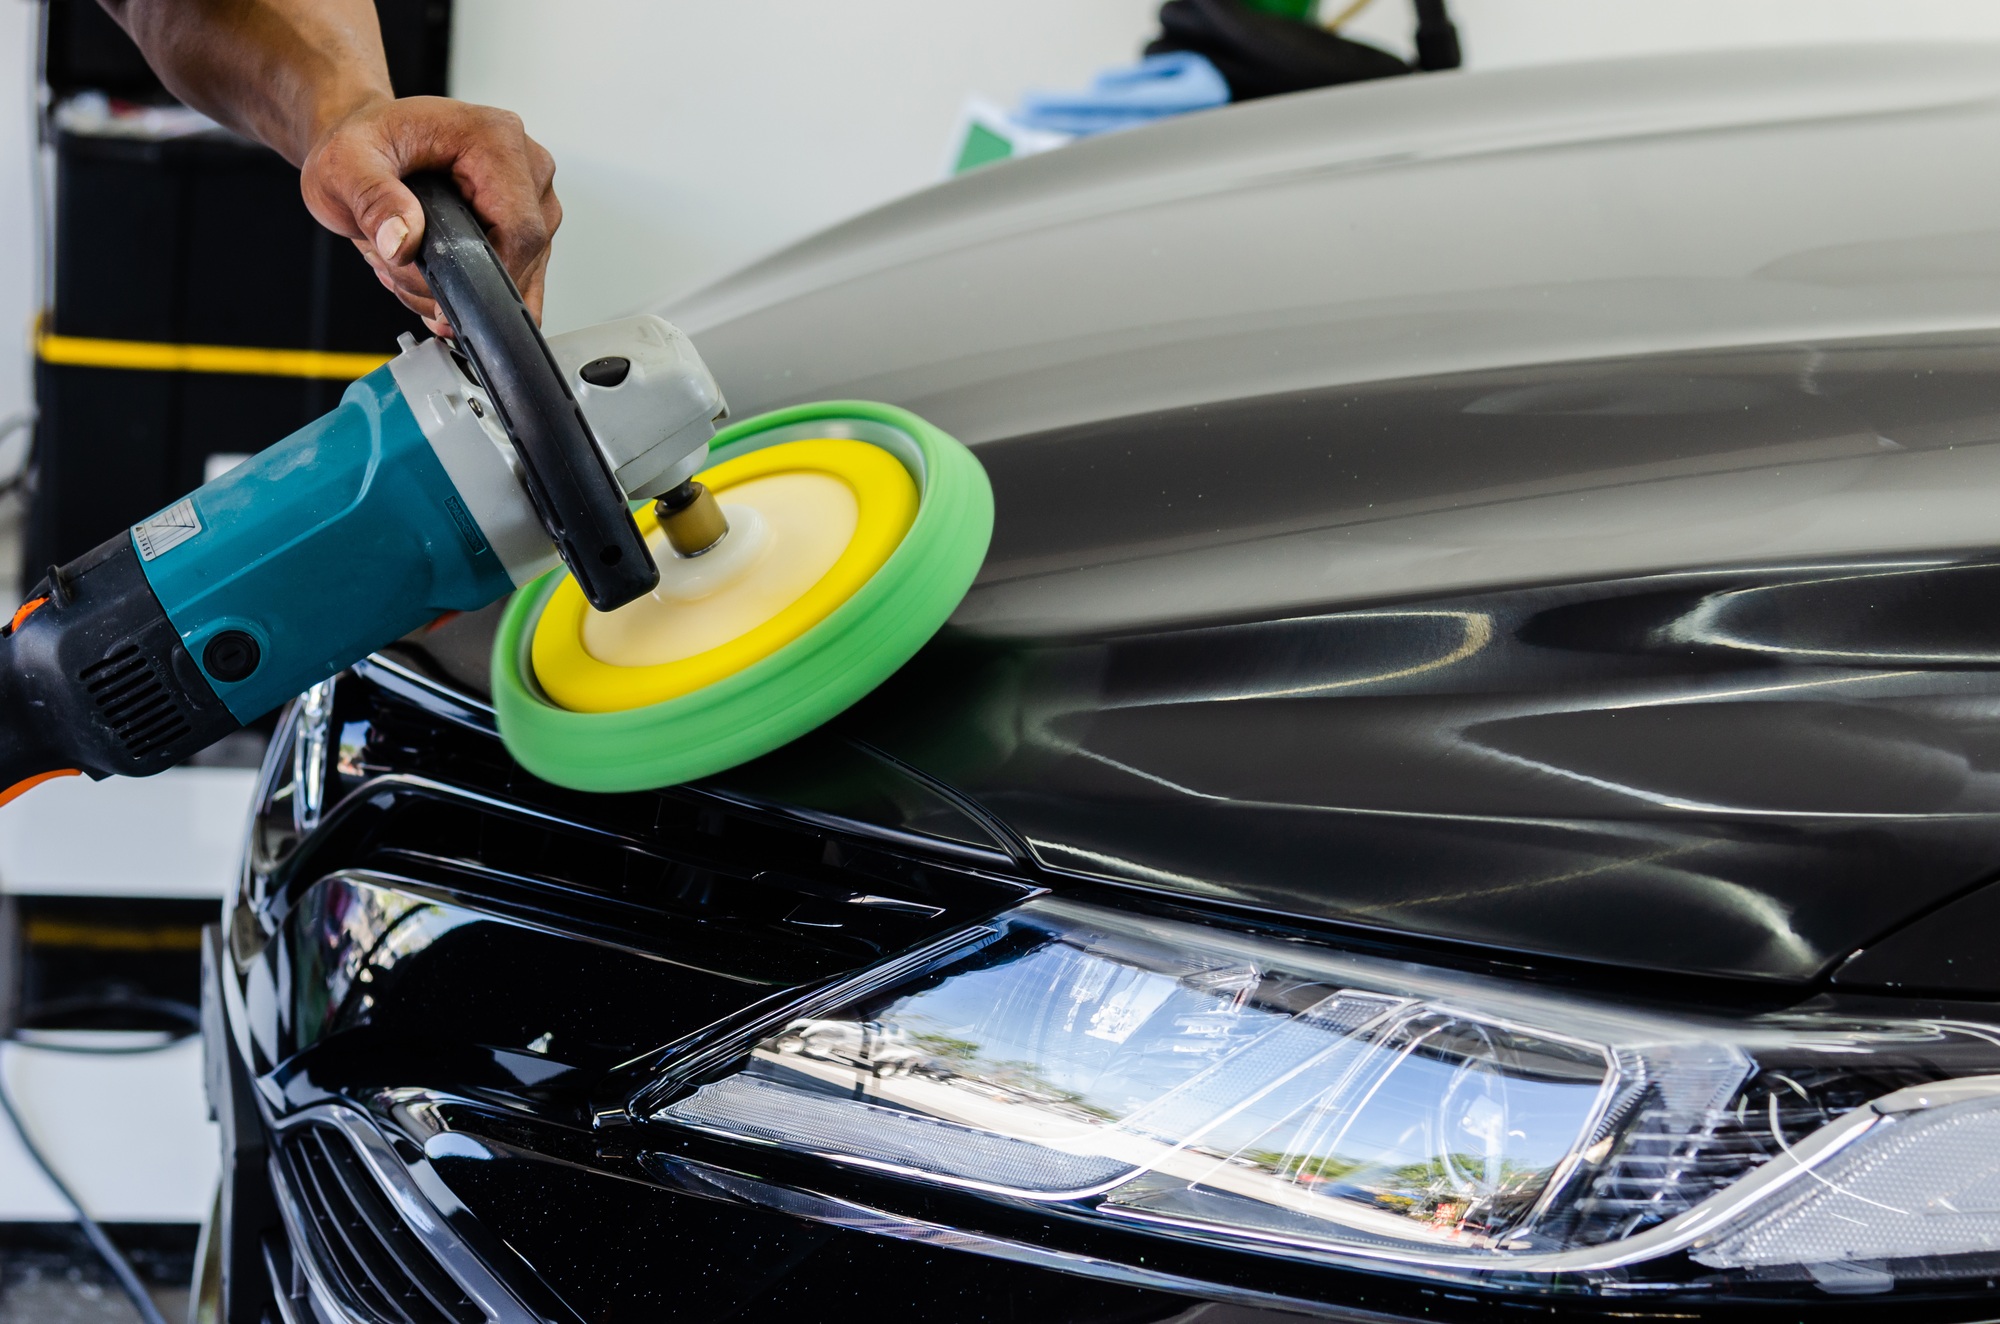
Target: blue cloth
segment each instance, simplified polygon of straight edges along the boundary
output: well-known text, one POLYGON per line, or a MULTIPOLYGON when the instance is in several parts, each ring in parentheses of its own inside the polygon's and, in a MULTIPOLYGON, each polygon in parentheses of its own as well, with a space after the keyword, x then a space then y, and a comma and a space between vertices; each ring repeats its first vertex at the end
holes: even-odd
POLYGON ((1071 93, 1028 93, 1012 118, 1024 127, 1082 136, 1146 124, 1167 117, 1226 104, 1230 98, 1228 86, 1215 65, 1201 55, 1190 52, 1175 52, 1148 57, 1136 65, 1101 72, 1087 91, 1071 93))

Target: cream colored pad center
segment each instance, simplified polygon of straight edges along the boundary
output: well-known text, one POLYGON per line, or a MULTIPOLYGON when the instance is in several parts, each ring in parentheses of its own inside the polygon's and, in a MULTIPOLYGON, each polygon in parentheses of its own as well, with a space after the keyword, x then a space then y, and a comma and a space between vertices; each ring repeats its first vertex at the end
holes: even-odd
POLYGON ((700 557, 682 557, 672 550, 659 530, 649 535, 648 544, 660 571, 660 585, 651 593, 609 613, 588 612, 582 625, 582 643, 590 656, 610 666, 643 667, 679 661, 719 647, 761 625, 799 599, 828 572, 853 539, 860 514, 854 493, 841 479, 816 471, 795 471, 748 480, 717 494, 731 532, 700 557))

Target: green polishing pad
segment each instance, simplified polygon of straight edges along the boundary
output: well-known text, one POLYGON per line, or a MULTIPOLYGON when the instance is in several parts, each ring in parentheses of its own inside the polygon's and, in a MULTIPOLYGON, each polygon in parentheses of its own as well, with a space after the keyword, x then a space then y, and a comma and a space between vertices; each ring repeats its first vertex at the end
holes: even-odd
POLYGON ((717 466, 764 448, 810 439, 839 438, 868 443, 890 454, 916 482, 918 509, 899 545, 870 577, 809 629, 755 661, 698 688, 663 701, 616 711, 573 711, 552 701, 536 678, 533 659, 537 625, 569 573, 560 568, 514 594, 501 622, 492 657, 492 692, 501 735, 510 753, 529 771, 557 785, 601 793, 664 787, 702 777, 762 755, 817 727, 858 701, 905 663, 940 629, 969 589, 985 555, 993 526, 993 502, 989 480, 969 448, 908 411, 868 402, 836 401, 798 406, 742 421, 717 434, 711 446, 711 463, 717 466))

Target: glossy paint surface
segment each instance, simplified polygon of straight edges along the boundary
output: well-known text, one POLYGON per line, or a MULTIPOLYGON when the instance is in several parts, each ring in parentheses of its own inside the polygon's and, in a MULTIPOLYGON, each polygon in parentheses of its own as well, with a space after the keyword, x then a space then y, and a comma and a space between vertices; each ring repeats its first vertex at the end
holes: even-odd
MULTIPOLYGON (((2000 869, 2000 625, 1989 607, 2000 587, 2000 336, 1965 334, 1515 369, 1215 404, 986 445, 1000 513, 993 555, 950 631, 827 735, 720 780, 855 805, 857 746, 908 772, 902 798, 939 798, 923 829, 1010 846, 1052 870, 1429 938, 1677 972, 1806 981, 2000 869)), ((1903 986, 2000 989, 1964 967, 1903 986)))
MULTIPOLYGON (((596 798, 556 791, 505 759, 483 703, 490 614, 413 636, 338 685, 312 758, 325 814, 309 833, 279 768, 229 927, 227 1031, 268 1125, 339 1107, 367 1114, 452 1233, 546 1317, 1227 1322, 1296 1318, 1485 1320, 1522 1311, 1405 1275, 1346 1272, 1200 1245, 1081 1225, 1058 1211, 630 1121, 623 1104, 727 1028, 1005 910, 1036 889, 1223 927, 1240 923, 1675 1009, 1991 1017, 2000 971, 1964 933, 1990 920, 2000 851, 2000 447, 2000 174, 1965 169, 2000 129, 2000 54, 1976 48, 1717 54, 1334 90, 1194 117, 968 177, 829 232, 665 311, 695 334, 740 414, 835 395, 908 405, 977 446, 999 502, 993 555, 949 630, 870 699, 822 732, 695 788, 596 798)), ((1799 1279, 1753 1283, 1730 1302, 1549 1298, 1557 1318, 1880 1319, 1897 1303, 1799 1279)), ((1927 1319, 1990 1317, 1987 1298, 1926 1299, 1927 1319)))
POLYGON ((1558 365, 1208 406, 985 447, 1000 497, 997 548, 952 635, 842 726, 977 799, 1054 867, 1266 908, 1526 951, 1675 970, 1804 980, 2000 868, 1996 669, 2000 469, 2000 339, 1955 337, 1558 365))
POLYGON ((1836 971, 1832 980, 1838 986, 1899 992, 1944 993, 1967 991, 1976 996, 1992 996, 2000 987, 2000 955, 1992 936, 2000 930, 2000 885, 1988 883, 1923 915, 1860 951, 1836 971))
POLYGON ((1678 971, 1802 979, 1989 876, 1996 864, 1996 684, 1982 603, 2000 580, 1996 562, 1939 560, 1673 575, 1023 648, 968 641, 940 648, 883 700, 844 725, 970 794, 1020 835, 1046 865, 1154 889, 1522 951, 1678 971), (1857 617, 1881 627, 1854 638, 1857 617))

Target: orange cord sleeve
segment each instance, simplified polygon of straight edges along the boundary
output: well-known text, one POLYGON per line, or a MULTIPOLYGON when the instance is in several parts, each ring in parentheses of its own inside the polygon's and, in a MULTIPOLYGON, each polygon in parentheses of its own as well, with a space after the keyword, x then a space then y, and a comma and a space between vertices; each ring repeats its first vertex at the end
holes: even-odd
POLYGON ((25 621, 37 610, 50 600, 44 596, 31 599, 21 605, 13 615, 9 628, 9 633, 19 630, 25 621))
POLYGON ((57 778, 80 775, 80 769, 59 769, 46 772, 27 778, 0 792, 0 807, 4 807, 30 790, 46 782, 57 778))

